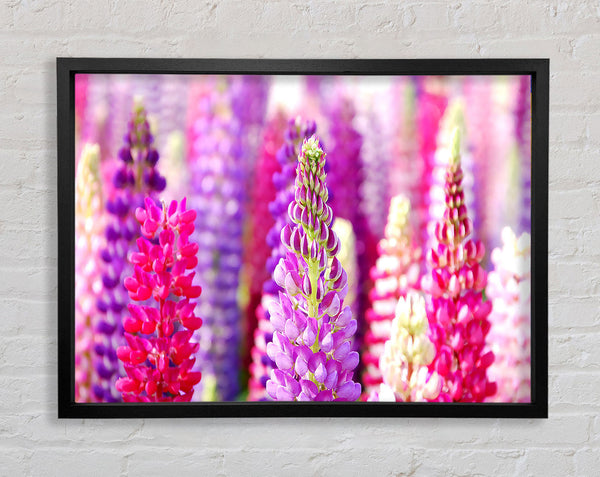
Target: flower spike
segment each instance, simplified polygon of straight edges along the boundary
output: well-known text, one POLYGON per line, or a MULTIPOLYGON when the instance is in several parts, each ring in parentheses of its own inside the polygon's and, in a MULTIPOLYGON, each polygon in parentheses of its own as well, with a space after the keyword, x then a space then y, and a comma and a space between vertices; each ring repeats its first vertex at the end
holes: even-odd
MULTIPOLYGON (((289 242, 284 241, 288 254, 278 262, 274 275, 284 290, 269 308, 270 319, 274 329, 273 342, 267 346, 267 354, 277 364, 266 386, 268 394, 275 400, 324 401, 355 401, 360 395, 361 387, 351 379, 359 360, 358 352, 351 351, 351 341, 357 329, 357 322, 352 317, 349 307, 342 305, 348 289, 346 272, 338 264, 334 270, 335 256, 339 248, 339 240, 332 229, 333 213, 327 202, 328 194, 326 183, 325 155, 315 135, 304 141, 296 170, 295 188, 296 194, 289 209, 292 223, 289 242), (327 229, 326 234, 321 233, 323 228, 327 229)), ((284 238, 289 234, 281 233, 284 238)))
POLYGON ((139 252, 132 254, 130 259, 134 267, 134 274, 125 279, 124 284, 132 301, 143 302, 152 298, 158 305, 128 304, 129 315, 125 316, 123 323, 127 345, 119 348, 116 353, 124 365, 127 376, 116 381, 116 389, 122 393, 124 402, 189 402, 192 398, 195 386, 201 380, 201 373, 192 370, 199 344, 192 341, 193 332, 201 327, 202 319, 194 315, 195 303, 201 292, 201 287, 193 284, 194 271, 197 261, 198 244, 189 242, 189 237, 194 231, 195 210, 186 210, 186 198, 179 203, 172 201, 168 207, 163 202, 161 210, 150 197, 145 199, 145 208, 136 209, 136 217, 140 223, 143 237, 137 240, 139 252))

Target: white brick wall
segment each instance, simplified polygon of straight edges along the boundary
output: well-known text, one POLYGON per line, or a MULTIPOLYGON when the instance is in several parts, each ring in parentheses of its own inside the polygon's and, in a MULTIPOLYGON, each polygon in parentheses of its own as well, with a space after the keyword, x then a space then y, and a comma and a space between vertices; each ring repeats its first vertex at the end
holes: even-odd
POLYGON ((66 476, 153 475, 414 475, 597 475, 600 468, 600 269, 600 80, 600 5, 599 1, 489 0, 437 1, 411 0, 403 2, 358 0, 336 1, 267 0, 257 1, 83 1, 4 0, 0 6, 0 271, 0 475, 66 476), (549 321, 550 325, 550 419, 542 421, 402 419, 341 419, 62 421, 56 419, 56 184, 55 56, 408 58, 425 57, 551 57, 549 321))

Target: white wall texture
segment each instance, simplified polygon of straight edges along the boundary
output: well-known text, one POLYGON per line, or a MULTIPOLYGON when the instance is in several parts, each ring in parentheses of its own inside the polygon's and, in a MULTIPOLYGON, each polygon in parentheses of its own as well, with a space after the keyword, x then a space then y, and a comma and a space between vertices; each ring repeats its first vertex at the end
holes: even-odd
POLYGON ((160 475, 414 475, 597 475, 600 471, 600 221, 600 60, 600 2, 589 0, 372 1, 368 0, 324 1, 279 0, 93 1, 3 0, 0 6, 0 310, 0 475, 65 476, 160 475), (55 56, 313 58, 412 58, 549 57, 551 61, 550 127, 549 380, 549 420, 403 419, 269 419, 150 420, 57 420, 56 336, 57 316, 56 103, 55 56))

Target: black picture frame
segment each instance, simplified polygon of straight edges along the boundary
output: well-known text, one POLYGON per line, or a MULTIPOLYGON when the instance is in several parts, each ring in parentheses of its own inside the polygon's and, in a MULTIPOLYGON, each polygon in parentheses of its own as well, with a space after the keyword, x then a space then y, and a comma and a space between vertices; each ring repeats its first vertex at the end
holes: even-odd
POLYGON ((393 59, 333 60, 311 59, 286 60, 228 59, 152 59, 130 58, 56 58, 57 82, 58 258, 58 418, 167 418, 202 417, 361 417, 548 418, 548 142, 549 120, 549 59, 393 59), (119 404, 92 404, 76 403, 74 397, 75 233, 75 78, 76 73, 196 74, 339 75, 532 75, 532 133, 531 236, 532 240, 531 275, 531 395, 532 403, 319 403, 251 402, 119 404))

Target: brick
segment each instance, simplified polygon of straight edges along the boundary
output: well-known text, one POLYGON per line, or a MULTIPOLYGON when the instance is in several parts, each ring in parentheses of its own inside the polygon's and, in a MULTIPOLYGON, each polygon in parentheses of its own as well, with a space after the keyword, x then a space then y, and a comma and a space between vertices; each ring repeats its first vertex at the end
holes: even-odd
POLYGON ((595 272, 593 263, 585 262, 579 262, 575 263, 567 262, 551 262, 548 266, 549 294, 557 292, 561 294, 567 294, 576 297, 583 297, 591 295, 597 295, 600 291, 600 279, 595 272))
POLYGON ((123 457, 119 452, 111 451, 104 451, 92 449, 79 449, 66 447, 61 449, 62 458, 58 459, 56 457, 57 450, 52 448, 44 449, 36 449, 31 458, 31 467, 33 475, 38 475, 62 477, 66 475, 84 475, 92 477, 102 477, 108 475, 120 475, 125 462, 123 457))
POLYGON ((576 475, 594 475, 600 467, 600 449, 587 447, 577 451, 574 456, 576 475))
POLYGON ((551 336, 549 342, 549 366, 564 366, 568 370, 577 370, 594 371, 600 369, 600 350, 596 345, 600 338, 600 334, 596 333, 585 333, 581 334, 570 333, 551 336))
POLYGON ((400 6, 395 4, 390 4, 377 3, 373 4, 365 4, 358 7, 357 14, 357 22, 360 29, 370 32, 388 32, 397 30, 403 26, 403 12, 400 6))
POLYGON ((551 445, 555 442, 556 437, 553 432, 544 432, 543 429, 547 427, 551 429, 560 430, 562 446, 582 444, 589 440, 589 434, 590 416, 562 416, 552 415, 551 422, 530 420, 526 421, 520 420, 504 420, 499 422, 497 433, 494 437, 494 443, 497 447, 518 448, 522 448, 551 445))
POLYGON ((466 476, 471 475, 483 475, 506 476, 516 475, 516 469, 518 464, 525 452, 524 450, 505 451, 501 450, 464 450, 460 449, 446 450, 438 450, 420 449, 415 451, 416 471, 412 474, 416 477, 454 475, 466 476))
POLYGON ((9 447, 0 447, 0 461, 2 465, 1 471, 3 475, 30 475, 31 471, 31 467, 30 463, 33 452, 32 450, 26 450, 21 448, 9 447))
POLYGON ((574 463, 574 450, 552 449, 529 449, 525 456, 522 466, 519 467, 514 475, 526 475, 530 476, 545 475, 574 475, 575 466, 574 463))
POLYGON ((597 373, 569 372, 565 374, 550 375, 549 380, 549 395, 552 402, 564 404, 579 405, 583 405, 596 408, 600 407, 600 396, 597 391, 600 382, 600 378, 597 373))
POLYGON ((549 325, 552 329, 561 328, 565 328, 570 331, 574 329, 597 326, 600 322, 600 307, 596 298, 587 296, 577 298, 572 296, 569 300, 552 298, 552 300, 549 304, 549 325))
POLYGON ((57 350, 56 337, 52 334, 37 336, 20 335, 16 337, 7 337, 0 342, 0 357, 4 365, 0 370, 0 375, 20 376, 25 373, 29 375, 35 375, 46 374, 55 370, 57 361, 57 350))
MULTIPOLYGON (((180 477, 206 475, 222 476, 227 475, 221 472, 224 457, 222 452, 191 448, 185 449, 157 448, 144 448, 130 451, 126 459, 126 475, 135 476, 142 476, 166 474, 171 473, 175 467, 180 477)), ((248 467, 245 467, 244 473, 248 472, 248 467)))

